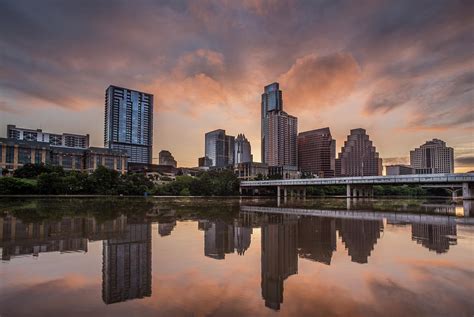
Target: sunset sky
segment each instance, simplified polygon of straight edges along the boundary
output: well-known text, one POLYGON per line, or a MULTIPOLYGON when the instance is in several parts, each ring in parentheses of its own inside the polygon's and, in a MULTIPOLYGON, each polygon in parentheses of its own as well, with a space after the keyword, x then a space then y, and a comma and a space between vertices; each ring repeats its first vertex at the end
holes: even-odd
POLYGON ((196 166, 198 157, 204 154, 204 133, 221 127, 232 135, 243 133, 249 138, 255 160, 260 161, 260 100, 264 85, 278 81, 283 92, 284 107, 287 112, 298 117, 299 132, 329 126, 336 140, 338 153, 351 128, 365 127, 385 163, 407 163, 410 150, 433 138, 440 138, 455 149, 456 173, 474 169, 474 1, 443 0, 349 1, 326 0, 318 1, 235 0, 213 1, 97 1, 49 1, 1 0, 0 5, 0 137, 5 137, 7 124, 53 132, 90 133, 92 146, 103 146, 104 92, 110 83, 154 94, 154 158, 161 149, 171 150, 180 166, 196 166))

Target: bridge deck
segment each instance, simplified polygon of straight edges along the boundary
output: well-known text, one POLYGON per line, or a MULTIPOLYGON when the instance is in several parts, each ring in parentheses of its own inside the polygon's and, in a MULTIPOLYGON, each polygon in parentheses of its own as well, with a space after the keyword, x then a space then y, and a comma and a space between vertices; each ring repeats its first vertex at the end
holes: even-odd
POLYGON ((240 184, 241 187, 263 187, 286 186, 303 186, 326 185, 357 185, 355 184, 366 185, 393 184, 451 184, 474 183, 474 173, 454 173, 452 174, 438 174, 416 175, 379 176, 351 177, 327 178, 292 179, 278 180, 250 181, 242 181, 240 184))

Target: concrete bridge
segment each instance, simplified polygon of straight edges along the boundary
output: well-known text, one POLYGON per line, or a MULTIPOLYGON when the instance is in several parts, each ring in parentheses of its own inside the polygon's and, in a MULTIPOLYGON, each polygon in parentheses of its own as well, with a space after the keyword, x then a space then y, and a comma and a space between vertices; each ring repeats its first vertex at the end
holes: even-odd
POLYGON ((274 180, 252 181, 241 181, 240 188, 241 194, 245 189, 272 188, 276 188, 277 196, 280 197, 283 190, 283 196, 287 197, 288 195, 305 196, 307 186, 314 186, 341 185, 346 185, 346 197, 373 197, 374 193, 373 188, 374 185, 399 185, 412 184, 428 186, 442 186, 448 188, 458 187, 462 186, 462 199, 474 199, 474 173, 452 173, 450 174, 405 175, 387 176, 372 176, 350 177, 326 178, 290 179, 274 180))

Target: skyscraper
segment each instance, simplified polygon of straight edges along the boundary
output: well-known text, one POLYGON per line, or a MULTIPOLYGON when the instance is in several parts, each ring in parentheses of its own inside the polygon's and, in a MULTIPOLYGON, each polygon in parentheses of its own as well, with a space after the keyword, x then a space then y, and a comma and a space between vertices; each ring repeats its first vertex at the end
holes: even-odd
POLYGON ((413 168, 418 169, 426 169, 430 170, 430 173, 454 173, 454 153, 453 148, 447 147, 445 142, 441 140, 437 139, 432 140, 427 142, 414 150, 410 151, 410 164, 413 168))
POLYGON ((279 88, 279 83, 273 83, 264 87, 264 93, 262 94, 261 111, 261 128, 262 162, 272 166, 297 166, 297 118, 288 114, 283 111, 283 105, 282 92, 279 88))
POLYGON ((382 161, 375 147, 364 129, 359 128, 351 130, 349 135, 343 146, 336 162, 336 176, 375 176, 382 175, 382 161))
POLYGON ((234 164, 252 162, 251 146, 250 143, 244 134, 238 134, 237 138, 235 139, 234 156, 234 164))
POLYGON ((226 135, 224 129, 218 129, 205 134, 205 156, 212 161, 210 167, 226 167, 234 164, 234 155, 235 137, 226 135))
POLYGON ((302 173, 309 173, 322 177, 333 177, 335 174, 335 161, 336 141, 332 137, 329 128, 318 129, 299 133, 298 138, 298 165, 302 173))
POLYGON ((116 149, 127 150, 129 157, 129 162, 151 164, 152 160, 153 126, 153 95, 131 89, 114 86, 109 86, 106 91, 105 98, 105 118, 104 141, 105 147, 116 149))

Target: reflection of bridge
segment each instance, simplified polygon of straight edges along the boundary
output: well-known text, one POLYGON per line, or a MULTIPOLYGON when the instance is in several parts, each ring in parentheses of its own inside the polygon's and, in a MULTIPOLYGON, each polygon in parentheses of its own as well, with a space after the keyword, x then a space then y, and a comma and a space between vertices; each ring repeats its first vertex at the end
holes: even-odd
POLYGON ((296 194, 301 195, 306 195, 306 187, 311 186, 346 185, 347 191, 347 197, 369 197, 373 196, 373 185, 404 185, 408 184, 421 185, 444 185, 448 188, 455 186, 462 186, 463 195, 463 199, 474 199, 474 173, 467 173, 463 174, 440 174, 418 175, 377 176, 348 177, 330 178, 291 179, 279 180, 249 181, 242 181, 240 185, 241 192, 245 189, 270 188, 277 188, 277 197, 280 197, 282 189, 285 198, 290 190, 290 195, 296 194))
POLYGON ((262 213, 288 214, 297 215, 304 215, 337 218, 350 219, 381 220, 386 219, 391 222, 434 224, 446 224, 450 223, 455 224, 459 224, 474 225, 474 218, 433 215, 427 214, 419 214, 384 212, 356 210, 327 210, 311 209, 289 208, 263 207, 257 206, 241 206, 241 212, 246 212, 253 213, 257 212, 262 213))

